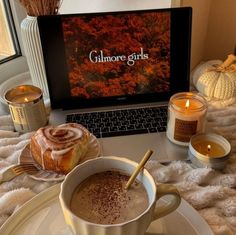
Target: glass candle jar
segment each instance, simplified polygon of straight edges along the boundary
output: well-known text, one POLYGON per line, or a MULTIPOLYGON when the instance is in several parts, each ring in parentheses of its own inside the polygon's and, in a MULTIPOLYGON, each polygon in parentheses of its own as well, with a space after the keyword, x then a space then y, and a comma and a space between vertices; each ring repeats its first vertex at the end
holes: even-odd
POLYGON ((42 90, 37 87, 30 85, 21 85, 13 88, 5 93, 5 98, 9 106, 9 108, 14 125, 16 131, 24 133, 25 132, 33 131, 47 124, 47 117, 45 108, 42 96, 42 90))
POLYGON ((167 135, 168 139, 172 142, 176 144, 184 146, 188 146, 191 137, 197 133, 201 133, 205 131, 206 116, 207 110, 207 105, 206 101, 203 96, 196 93, 188 92, 182 92, 173 95, 170 99, 168 107, 167 135))

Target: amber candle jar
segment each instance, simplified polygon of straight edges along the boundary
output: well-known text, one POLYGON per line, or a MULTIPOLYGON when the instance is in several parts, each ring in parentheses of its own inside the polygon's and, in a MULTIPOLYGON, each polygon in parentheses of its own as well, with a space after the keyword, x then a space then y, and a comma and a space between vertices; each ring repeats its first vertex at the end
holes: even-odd
POLYGON ((196 93, 188 92, 182 92, 176 94, 171 97, 169 102, 168 109, 167 133, 167 137, 168 137, 170 141, 176 144, 186 146, 188 145, 191 137, 192 136, 198 133, 201 133, 205 131, 205 126, 207 109, 207 105, 206 101, 203 96, 196 93))

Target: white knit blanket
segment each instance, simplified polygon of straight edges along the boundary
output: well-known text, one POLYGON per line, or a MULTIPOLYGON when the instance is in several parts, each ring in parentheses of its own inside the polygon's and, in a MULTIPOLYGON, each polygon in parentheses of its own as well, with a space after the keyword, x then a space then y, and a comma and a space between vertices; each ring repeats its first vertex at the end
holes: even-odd
MULTIPOLYGON (((157 183, 171 183, 177 186, 183 198, 191 204, 203 217, 217 235, 236 235, 236 131, 236 104, 231 105, 224 109, 224 103, 215 102, 211 101, 208 113, 208 127, 209 129, 226 137, 231 142, 232 150, 230 161, 227 166, 222 172, 213 170, 209 168, 200 168, 194 169, 186 163, 178 161, 173 162, 167 166, 160 165, 157 161, 149 161, 146 166, 154 177, 157 183)), ((42 182, 34 180, 26 174, 24 174, 8 182, 0 184, 0 226, 7 220, 7 218, 26 202, 40 192, 56 183, 57 182, 42 182)), ((13 131, 13 127, 10 116, 7 116, 0 116, 0 172, 6 167, 12 164, 16 164, 21 151, 28 142, 30 137, 34 133, 20 134, 13 131)))

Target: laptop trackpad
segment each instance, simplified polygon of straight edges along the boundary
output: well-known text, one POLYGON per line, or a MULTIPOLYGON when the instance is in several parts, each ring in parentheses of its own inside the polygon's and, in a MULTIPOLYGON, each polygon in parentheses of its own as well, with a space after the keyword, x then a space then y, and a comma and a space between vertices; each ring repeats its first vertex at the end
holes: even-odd
POLYGON ((115 156, 126 157, 135 161, 139 161, 143 156, 148 149, 152 149, 154 152, 151 159, 155 159, 159 161, 182 160, 187 159, 187 152, 188 148, 186 147, 178 146, 170 142, 166 137, 166 133, 164 132, 162 133, 156 133, 136 135, 123 136, 119 137, 115 137, 103 138, 99 139, 101 146, 101 155, 106 156, 115 156))

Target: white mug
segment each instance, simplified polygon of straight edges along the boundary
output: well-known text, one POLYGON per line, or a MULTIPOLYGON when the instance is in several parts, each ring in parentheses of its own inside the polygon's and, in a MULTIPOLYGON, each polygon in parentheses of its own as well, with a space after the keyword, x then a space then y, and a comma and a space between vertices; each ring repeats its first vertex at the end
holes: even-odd
POLYGON ((144 186, 148 194, 149 204, 146 210, 134 219, 118 224, 98 224, 87 221, 77 216, 71 211, 70 206, 72 195, 78 185, 88 177, 96 173, 111 170, 116 170, 128 175, 131 175, 137 166, 137 163, 126 158, 116 157, 100 157, 95 159, 89 160, 75 167, 65 178, 65 179, 61 185, 61 191, 59 197, 65 220, 67 224, 75 235, 128 235, 126 234, 144 235, 151 222, 172 212, 178 207, 181 201, 181 198, 177 189, 172 185, 162 184, 156 185, 153 178, 145 168, 138 174, 137 178, 144 186), (156 206, 156 202, 164 195, 172 195, 170 203, 156 206))

